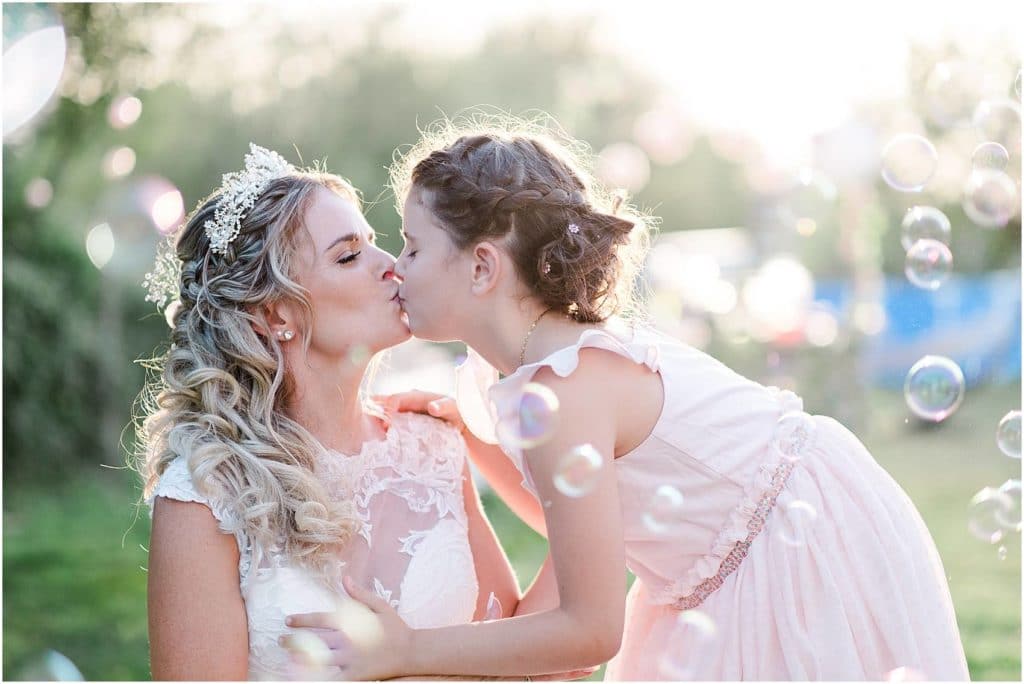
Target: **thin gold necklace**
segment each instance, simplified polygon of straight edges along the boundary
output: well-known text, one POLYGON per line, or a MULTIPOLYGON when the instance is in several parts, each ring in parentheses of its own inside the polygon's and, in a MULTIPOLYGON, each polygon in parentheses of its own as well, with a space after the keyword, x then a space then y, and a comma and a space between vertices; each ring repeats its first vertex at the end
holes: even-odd
POLYGON ((523 366, 525 362, 525 352, 527 345, 529 339, 541 319, 546 314, 552 310, 549 308, 541 313, 534 321, 528 331, 522 343, 519 361, 519 367, 523 366))

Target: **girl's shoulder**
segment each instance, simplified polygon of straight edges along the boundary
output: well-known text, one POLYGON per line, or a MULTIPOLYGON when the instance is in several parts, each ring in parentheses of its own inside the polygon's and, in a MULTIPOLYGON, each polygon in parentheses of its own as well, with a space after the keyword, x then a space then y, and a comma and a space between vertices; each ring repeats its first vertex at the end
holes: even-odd
POLYGON ((660 365, 661 347, 674 341, 646 327, 629 326, 621 322, 614 322, 604 327, 588 328, 582 331, 575 343, 556 350, 540 361, 525 365, 492 387, 492 398, 497 402, 512 401, 524 391, 527 384, 532 382, 587 391, 601 388, 604 396, 615 391, 620 382, 628 383, 649 371, 658 372, 660 365))

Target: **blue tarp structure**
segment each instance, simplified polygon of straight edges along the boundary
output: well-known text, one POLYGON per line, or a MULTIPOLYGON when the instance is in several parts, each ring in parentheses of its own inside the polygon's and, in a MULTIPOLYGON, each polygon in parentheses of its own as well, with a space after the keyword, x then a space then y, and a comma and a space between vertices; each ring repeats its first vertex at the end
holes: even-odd
MULTIPOLYGON (((959 364, 969 386, 984 382, 1005 383, 1020 381, 1022 308, 1020 270, 1003 270, 974 276, 953 275, 936 291, 921 290, 900 277, 887 277, 884 287, 883 302, 887 320, 883 332, 865 339, 858 362, 862 372, 873 384, 896 388, 902 387, 908 370, 921 357, 930 354, 947 356, 959 364)), ((815 299, 839 311, 846 311, 853 293, 850 281, 818 281, 815 286, 815 299)))

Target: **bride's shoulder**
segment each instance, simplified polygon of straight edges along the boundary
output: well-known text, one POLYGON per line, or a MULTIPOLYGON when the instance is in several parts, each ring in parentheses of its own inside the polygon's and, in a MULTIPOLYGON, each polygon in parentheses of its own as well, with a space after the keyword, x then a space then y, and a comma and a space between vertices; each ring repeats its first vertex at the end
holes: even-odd
POLYGON ((202 496, 195 485, 185 458, 179 456, 172 459, 165 467, 152 491, 147 498, 148 503, 152 506, 153 500, 157 497, 169 498, 184 501, 195 501, 206 504, 206 497, 202 496))

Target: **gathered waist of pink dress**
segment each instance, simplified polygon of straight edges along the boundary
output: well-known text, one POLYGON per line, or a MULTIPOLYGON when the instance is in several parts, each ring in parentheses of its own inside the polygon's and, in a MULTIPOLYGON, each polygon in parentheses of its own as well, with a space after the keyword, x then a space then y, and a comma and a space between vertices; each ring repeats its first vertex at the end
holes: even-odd
POLYGON ((752 482, 745 488, 742 500, 732 512, 725 527, 720 533, 709 554, 700 560, 685 577, 655 593, 652 598, 655 603, 670 605, 679 610, 689 610, 699 607, 708 596, 720 588, 728 577, 738 569, 747 555, 754 540, 762 531, 794 469, 807 452, 813 440, 816 427, 814 419, 803 411, 803 401, 791 391, 768 387, 779 403, 780 415, 771 442, 770 456, 760 467, 752 482))

